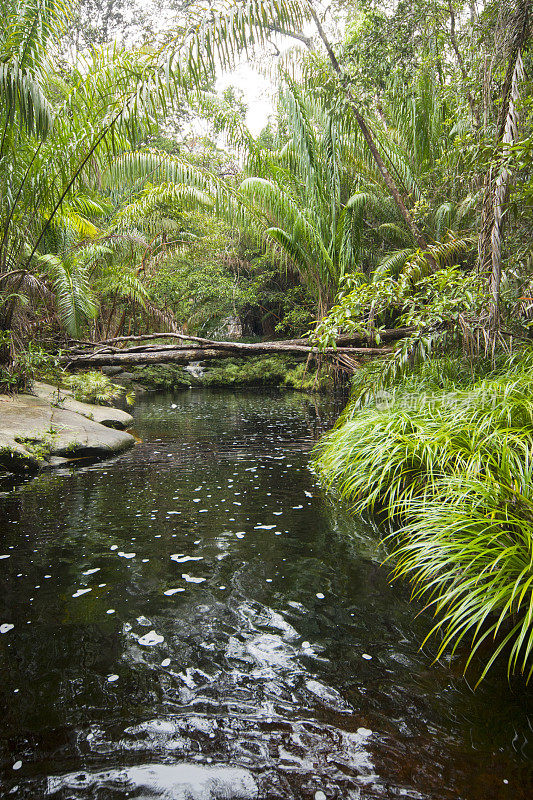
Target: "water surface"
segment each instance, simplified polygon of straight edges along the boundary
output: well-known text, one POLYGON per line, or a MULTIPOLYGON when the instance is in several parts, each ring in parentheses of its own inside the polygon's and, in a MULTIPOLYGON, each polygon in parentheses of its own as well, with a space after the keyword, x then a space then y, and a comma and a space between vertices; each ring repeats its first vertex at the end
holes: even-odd
POLYGON ((324 497, 308 467, 310 446, 334 418, 335 408, 299 394, 215 394, 193 391, 144 399, 134 410, 141 444, 113 461, 47 474, 7 490, 0 499, 0 749, 1 797, 118 800, 125 797, 182 800, 218 798, 413 798, 437 800, 527 799, 533 797, 531 694, 495 676, 474 694, 462 677, 459 663, 433 663, 432 649, 418 650, 431 621, 410 604, 406 587, 390 586, 371 525, 350 519, 343 508, 324 497))

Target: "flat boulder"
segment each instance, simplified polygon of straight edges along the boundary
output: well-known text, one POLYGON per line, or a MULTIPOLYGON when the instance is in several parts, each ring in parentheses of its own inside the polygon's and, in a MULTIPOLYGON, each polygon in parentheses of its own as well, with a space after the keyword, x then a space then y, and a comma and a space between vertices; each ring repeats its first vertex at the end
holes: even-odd
MULTIPOLYGON (((134 437, 126 432, 110 428, 74 410, 53 405, 48 399, 26 394, 12 396, 0 395, 0 466, 14 472, 36 470, 55 463, 54 457, 71 458, 107 458, 123 451, 135 443, 134 437)), ((101 407, 82 404, 88 408, 97 410, 101 407)))
POLYGON ((101 405, 90 404, 76 400, 70 391, 62 389, 58 391, 56 387, 40 382, 34 382, 32 392, 36 396, 64 409, 73 411, 104 426, 123 430, 133 425, 133 417, 123 410, 101 405))

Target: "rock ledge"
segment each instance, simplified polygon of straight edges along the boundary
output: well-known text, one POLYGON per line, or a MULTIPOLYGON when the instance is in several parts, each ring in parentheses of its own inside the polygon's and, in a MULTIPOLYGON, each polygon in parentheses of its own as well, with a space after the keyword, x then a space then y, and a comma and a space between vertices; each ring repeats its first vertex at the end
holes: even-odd
POLYGON ((65 463, 64 459, 87 458, 104 459, 121 452, 135 443, 135 438, 130 434, 116 428, 125 428, 132 424, 134 418, 121 410, 79 402, 62 392, 59 403, 55 404, 57 393, 53 386, 37 383, 34 389, 35 395, 23 394, 12 396, 0 395, 0 466, 11 472, 30 472, 65 463))

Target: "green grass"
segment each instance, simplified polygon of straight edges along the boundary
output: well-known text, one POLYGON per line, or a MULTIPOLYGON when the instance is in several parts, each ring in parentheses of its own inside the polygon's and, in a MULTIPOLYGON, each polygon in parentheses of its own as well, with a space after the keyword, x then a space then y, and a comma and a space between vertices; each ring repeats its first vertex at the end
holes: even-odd
POLYGON ((435 612, 437 620, 432 632, 441 634, 439 656, 448 648, 455 652, 460 644, 466 643, 470 649, 467 667, 478 650, 483 653, 484 663, 480 675, 480 681, 499 656, 506 654, 508 674, 520 672, 529 680, 533 672, 532 654, 533 636, 533 517, 532 466, 529 462, 522 471, 521 479, 510 485, 489 476, 466 480, 455 476, 443 481, 430 500, 415 499, 410 505, 410 521, 399 533, 400 544, 396 547, 394 576, 407 578, 413 582, 416 596, 423 598, 435 612))
POLYGON ((490 365, 477 365, 478 380, 467 389, 469 366, 458 360, 443 359, 423 368, 371 404, 361 409, 358 398, 348 407, 338 425, 317 447, 315 466, 327 486, 349 501, 355 513, 383 511, 394 526, 392 541, 393 575, 412 580, 415 596, 424 598, 437 615, 433 632, 441 635, 439 653, 467 644, 470 649, 469 665, 474 652, 483 658, 482 678, 498 657, 506 656, 509 674, 520 672, 530 679, 533 669, 533 355, 530 349, 491 369, 490 365))

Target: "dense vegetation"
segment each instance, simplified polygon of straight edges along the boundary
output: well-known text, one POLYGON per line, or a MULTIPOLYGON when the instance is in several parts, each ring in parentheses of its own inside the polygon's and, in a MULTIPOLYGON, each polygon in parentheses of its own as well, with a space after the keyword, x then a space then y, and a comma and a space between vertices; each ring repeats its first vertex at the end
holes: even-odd
MULTIPOLYGON (((309 335, 319 353, 344 338, 357 337, 382 350, 378 360, 357 362, 340 354, 334 363, 353 383, 353 398, 336 429, 319 448, 316 465, 328 485, 349 499, 357 513, 380 509, 393 524, 396 575, 407 575, 435 608, 443 648, 464 645, 486 654, 486 668, 504 652, 511 672, 532 673, 533 605, 531 464, 533 451, 532 358, 528 345, 533 310, 531 9, 529 0, 402 0, 393 4, 376 0, 338 0, 327 9, 308 0, 248 0, 241 4, 176 3, 173 30, 151 30, 149 45, 130 45, 120 8, 88 23, 86 2, 81 4, 74 23, 61 0, 7 0, 2 4, 0 86, 0 384, 9 390, 20 388, 74 339, 96 342, 120 336, 167 331, 269 337, 309 335), (245 56, 267 65, 277 92, 276 114, 257 137, 247 128, 245 103, 236 90, 216 91, 216 76, 245 56)), ((238 386, 240 370, 229 365, 226 371, 238 386)))

